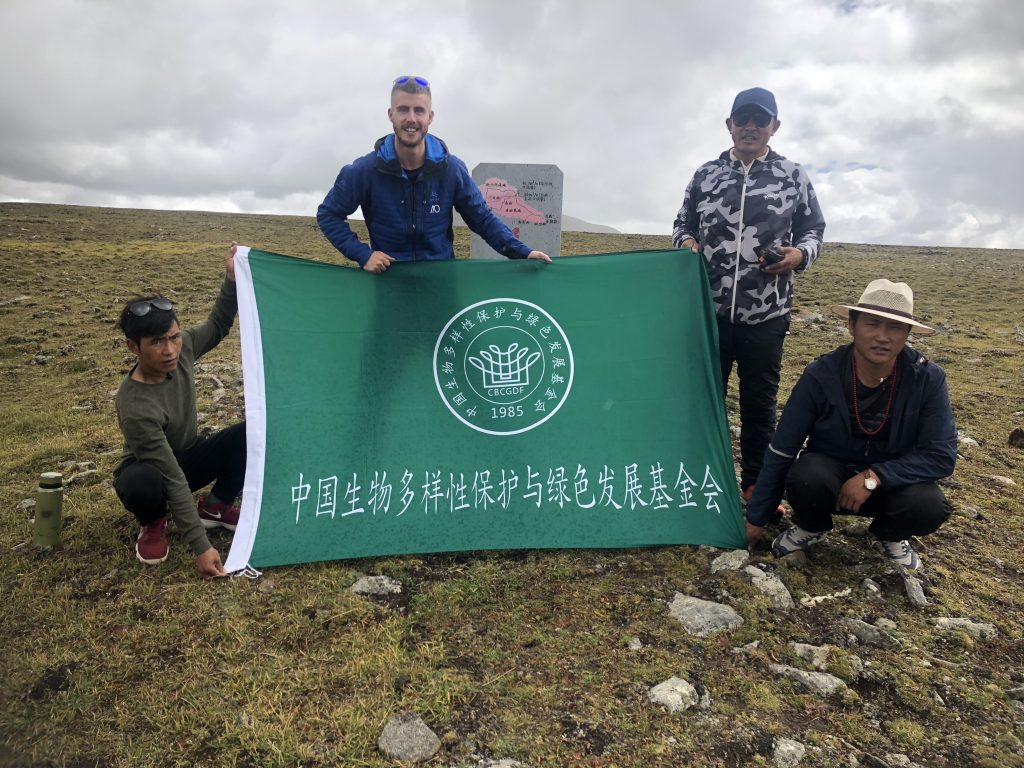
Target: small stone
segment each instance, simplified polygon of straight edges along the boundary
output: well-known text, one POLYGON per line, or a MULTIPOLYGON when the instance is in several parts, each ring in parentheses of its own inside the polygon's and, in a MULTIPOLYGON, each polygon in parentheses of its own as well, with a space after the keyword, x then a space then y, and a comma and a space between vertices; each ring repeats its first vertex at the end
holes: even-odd
POLYGON ((34 511, 36 504, 36 498, 25 498, 16 505, 15 510, 16 512, 34 511))
POLYGON ((1014 687, 1006 691, 1008 698, 1019 701, 1024 701, 1024 686, 1014 687))
POLYGON ((938 630, 943 631, 962 631, 966 633, 974 639, 987 640, 995 639, 998 633, 994 625, 990 623, 985 623, 975 622, 966 618, 949 618, 943 617, 935 620, 935 625, 938 630))
POLYGON ((357 594, 381 596, 392 594, 400 594, 402 590, 401 584, 390 577, 383 575, 378 576, 364 576, 359 579, 350 587, 350 591, 357 594))
POLYGON ((868 599, 879 600, 882 598, 882 590, 879 584, 870 578, 865 578, 861 584, 861 590, 868 599))
POLYGON ((807 662, 816 670, 821 671, 826 671, 828 667, 828 663, 830 656, 830 647, 826 645, 820 646, 815 646, 801 643, 789 642, 790 646, 798 657, 807 662))
POLYGON ((743 619, 734 609, 729 606, 688 596, 677 592, 669 606, 669 614, 681 623, 687 633, 700 637, 706 637, 725 630, 731 629, 743 624, 743 619))
POLYGON ((243 710, 236 716, 235 722, 238 727, 247 729, 252 727, 254 723, 254 718, 247 712, 243 710))
POLYGON ((910 768, 912 762, 907 755, 900 753, 889 753, 884 755, 884 760, 893 768, 910 768))
POLYGON ((981 514, 977 507, 971 506, 965 506, 960 509, 962 514, 970 519, 976 520, 981 518, 981 514))
POLYGON ((734 550, 721 554, 712 561, 710 567, 711 573, 715 574, 725 570, 738 570, 748 563, 750 559, 750 554, 746 549, 734 550))
POLYGON ((840 679, 830 674, 819 672, 810 672, 779 664, 770 664, 769 668, 772 673, 792 680, 805 690, 816 695, 826 696, 846 689, 845 683, 840 679))
POLYGON ((782 557, 779 561, 787 567, 795 569, 801 568, 806 566, 808 562, 808 557, 807 552, 801 550, 797 550, 782 557))
POLYGON ((912 606, 919 608, 923 608, 929 605, 928 601, 924 593, 923 586, 920 580, 913 576, 904 576, 904 586, 908 599, 912 606))
POLYGON ((996 475, 989 475, 988 478, 1001 485, 1009 487, 1010 486, 1016 486, 1016 482, 1011 478, 1006 476, 996 475))
POLYGON ((642 650, 644 646, 640 638, 636 637, 631 637, 628 642, 628 646, 630 650, 637 651, 642 650))
POLYGON ((957 442, 961 445, 969 447, 978 447, 979 445, 977 440, 958 430, 957 433, 957 442))
POLYGON ((776 741, 773 753, 773 759, 774 763, 777 768, 797 768, 804 756, 807 748, 800 742, 787 738, 782 737, 776 741))
POLYGON ((780 578, 773 574, 769 574, 757 567, 748 565, 744 569, 744 573, 750 577, 752 585, 768 597, 773 607, 780 610, 792 610, 795 606, 792 596, 780 578))
POLYGON ((271 579, 261 578, 257 582, 256 589, 261 593, 267 594, 273 591, 275 587, 274 583, 271 579))
POLYGON ((894 631, 898 628, 896 623, 890 619, 883 617, 876 620, 874 624, 880 629, 887 631, 894 631))
POLYGON ((756 640, 734 649, 730 652, 740 655, 752 655, 759 647, 760 641, 756 640))
POLYGON ((881 648, 894 648, 898 647, 897 641, 892 637, 877 627, 857 619, 847 618, 841 622, 850 629, 854 636, 861 642, 865 644, 881 648))
POLYGON ((385 726, 378 740, 378 746, 388 757, 399 761, 424 762, 432 758, 442 746, 438 737, 423 721, 419 716, 411 712, 404 712, 392 717, 385 726))
POLYGON ((30 359, 30 364, 37 365, 44 365, 48 364, 52 357, 42 354, 37 354, 30 359))
POLYGON ((648 690, 648 701, 665 707, 672 713, 683 711, 699 704, 700 697, 695 687, 689 682, 677 677, 672 677, 648 690))

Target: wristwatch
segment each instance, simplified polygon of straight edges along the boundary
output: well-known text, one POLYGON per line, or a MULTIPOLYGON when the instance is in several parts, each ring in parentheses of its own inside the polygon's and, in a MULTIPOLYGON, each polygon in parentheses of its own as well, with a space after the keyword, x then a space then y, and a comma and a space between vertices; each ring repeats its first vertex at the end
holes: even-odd
POLYGON ((869 491, 873 491, 878 488, 879 484, 878 478, 872 472, 869 467, 863 471, 864 481, 864 487, 869 491))

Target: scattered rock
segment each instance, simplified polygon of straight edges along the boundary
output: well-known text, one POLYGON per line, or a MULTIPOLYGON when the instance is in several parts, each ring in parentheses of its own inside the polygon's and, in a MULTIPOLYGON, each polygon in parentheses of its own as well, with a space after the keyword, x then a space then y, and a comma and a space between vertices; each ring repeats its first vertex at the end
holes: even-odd
MULTIPOLYGON (((840 653, 839 649, 834 646, 828 645, 817 646, 806 644, 791 642, 790 645, 798 657, 807 662, 817 671, 827 672, 831 665, 836 654, 840 653)), ((853 676, 860 677, 863 672, 864 665, 860 657, 853 654, 843 654, 842 659, 848 667, 853 676)))
POLYGON ((957 440, 958 444, 968 447, 978 447, 979 445, 977 440, 958 430, 957 433, 957 440))
POLYGON ((649 689, 648 694, 649 701, 667 708, 672 713, 686 710, 700 703, 700 697, 695 687, 689 682, 677 677, 673 677, 649 689))
POLYGON ((840 679, 830 674, 819 672, 810 672, 779 664, 770 664, 769 668, 772 673, 792 680, 808 692, 818 695, 827 696, 846 689, 846 684, 840 679))
POLYGON ((960 511, 963 515, 971 519, 977 520, 983 518, 980 512, 975 506, 964 506, 960 511))
POLYGON ((15 510, 17 512, 26 512, 24 511, 34 512, 36 505, 36 498, 25 498, 16 505, 15 510))
POLYGON ((898 647, 898 642, 891 636, 877 627, 857 619, 846 618, 841 621, 853 634, 861 643, 881 648, 894 648, 898 647))
POLYGON ((912 606, 919 608, 923 608, 929 605, 928 601, 924 593, 923 586, 920 580, 913 576, 904 576, 904 586, 908 599, 912 606))
POLYGON ((706 637, 725 630, 731 629, 743 624, 743 618, 732 608, 725 605, 688 596, 677 592, 669 606, 669 614, 681 623, 687 633, 700 637, 706 637))
POLYGON ((882 617, 874 621, 874 625, 880 629, 887 631, 895 631, 898 627, 896 623, 890 619, 882 617))
POLYGON ((33 356, 29 362, 29 364, 34 365, 47 365, 52 358, 49 356, 42 354, 38 354, 33 356))
POLYGON ((256 589, 261 593, 267 594, 273 591, 275 587, 274 583, 272 580, 265 578, 260 578, 257 582, 256 589))
POLYGON ((350 591, 357 594, 379 596, 394 594, 398 594, 402 592, 402 587, 400 583, 390 577, 383 575, 378 576, 364 576, 359 579, 350 587, 350 591))
POLYGON ((767 573, 761 569, 754 566, 749 565, 744 568, 744 573, 750 577, 753 586, 769 598, 773 607, 780 610, 790 610, 796 607, 790 593, 783 582, 776 575, 767 573))
POLYGON ((644 646, 640 638, 636 637, 631 637, 628 642, 628 646, 630 650, 637 651, 642 650, 644 646))
POLYGON ((760 647, 760 641, 756 640, 739 647, 731 650, 732 653, 740 655, 751 655, 760 647))
POLYGON ((378 747, 389 757, 397 761, 425 762, 434 756, 441 747, 440 739, 423 721, 419 716, 412 712, 403 712, 392 717, 385 726, 378 740, 378 747))
POLYGON ((800 742, 787 738, 782 737, 776 741, 773 753, 773 759, 774 763, 777 768, 797 768, 804 756, 807 748, 800 742))
MULTIPOLYGON (((26 295, 21 295, 8 299, 0 300, 0 307, 6 306, 26 300, 30 297, 26 295)), ((10 338, 7 340, 10 341, 10 338)))
POLYGON ((865 578, 861 584, 861 590, 868 599, 877 600, 882 600, 882 590, 879 584, 870 578, 865 578))
POLYGON ((503 759, 499 760, 482 760, 476 764, 475 768, 522 768, 522 764, 520 762, 510 759, 503 759))
POLYGON ((996 475, 989 475, 988 478, 997 483, 1004 486, 1016 486, 1016 482, 1011 478, 1006 476, 996 475))
POLYGON ((1010 433, 1008 441, 1011 447, 1024 448, 1024 429, 1020 428, 1016 428, 1010 433))
POLYGON ((254 724, 254 720, 250 714, 244 710, 243 710, 238 713, 235 720, 236 726, 246 729, 251 728, 254 724))
POLYGON ((935 625, 938 630, 943 631, 963 631, 975 639, 986 640, 996 639, 998 633, 994 625, 990 623, 985 623, 975 622, 966 618, 951 618, 943 617, 935 620, 935 625))
POLYGON ((721 554, 712 561, 710 567, 711 573, 715 574, 725 570, 738 570, 748 563, 750 559, 750 554, 746 549, 734 550, 721 554))
POLYGON ((1009 689, 1006 691, 1008 698, 1019 701, 1024 701, 1024 686, 1018 686, 1018 687, 1009 689))

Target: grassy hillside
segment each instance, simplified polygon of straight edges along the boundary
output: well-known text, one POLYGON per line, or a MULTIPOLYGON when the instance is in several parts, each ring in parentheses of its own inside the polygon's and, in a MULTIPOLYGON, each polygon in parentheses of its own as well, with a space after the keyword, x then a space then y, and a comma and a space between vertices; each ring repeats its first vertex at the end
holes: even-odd
MULTIPOLYGON (((795 320, 786 346, 783 398, 807 361, 845 341, 845 327, 827 311, 832 303, 855 302, 868 280, 884 276, 913 285, 918 315, 941 332, 914 345, 946 368, 963 445, 956 473, 944 486, 957 514, 941 531, 920 542, 929 607, 912 608, 901 580, 871 549, 851 518, 803 566, 787 567, 759 548, 752 562, 781 578, 794 597, 840 595, 781 612, 739 572, 709 570, 718 552, 686 547, 601 551, 522 551, 378 558, 270 569, 260 580, 199 581, 190 556, 172 535, 171 557, 157 568, 139 565, 132 550, 137 528, 109 486, 121 445, 111 398, 131 361, 113 324, 125 298, 142 291, 175 297, 184 325, 203 320, 215 296, 230 240, 277 252, 341 263, 311 218, 0 204, 0 766, 389 766, 376 741, 391 715, 412 710, 441 738, 432 766, 475 766, 482 760, 510 759, 529 766, 771 766, 777 739, 793 738, 807 747, 801 765, 820 766, 931 766, 1024 766, 1024 706, 1007 693, 1024 685, 1024 450, 1008 445, 1008 432, 1024 423, 1024 252, 828 244, 818 265, 798 279, 795 320), (75 479, 65 493, 63 547, 47 554, 32 547, 31 499, 39 472, 60 468, 75 479), (676 592, 731 604, 746 621, 740 628, 708 638, 689 636, 667 612, 676 592), (775 662, 806 669, 790 642, 834 645, 831 671, 849 686, 843 694, 814 696, 770 670, 775 662), (705 706, 673 714, 647 700, 648 689, 676 675, 707 695, 705 706), (370 599, 347 591, 359 574, 386 574, 403 584, 401 595, 370 599), (895 643, 883 648, 853 640, 845 618, 885 627, 895 643), (935 626, 945 616, 993 624, 997 635, 988 639, 935 626), (882 586, 879 600, 861 590, 865 577, 882 586)), ((217 429, 243 417, 239 347, 234 332, 199 369, 201 428, 217 429)), ((565 255, 670 247, 668 237, 563 233, 565 255)), ((468 255, 468 231, 459 229, 456 248, 468 255)), ((729 396, 730 423, 737 424, 735 391, 729 396)), ((229 538, 214 533, 213 543, 226 553, 229 538)))

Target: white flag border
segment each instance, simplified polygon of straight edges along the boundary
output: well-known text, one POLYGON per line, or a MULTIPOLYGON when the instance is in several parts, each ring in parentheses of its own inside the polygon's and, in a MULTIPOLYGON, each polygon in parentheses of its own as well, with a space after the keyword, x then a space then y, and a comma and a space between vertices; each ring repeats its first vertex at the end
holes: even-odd
POLYGON ((250 248, 246 246, 237 246, 234 261, 242 360, 246 422, 246 467, 240 518, 224 568, 230 573, 244 570, 248 566, 258 526, 262 499, 266 449, 266 394, 261 331, 250 265, 248 260, 250 248))

